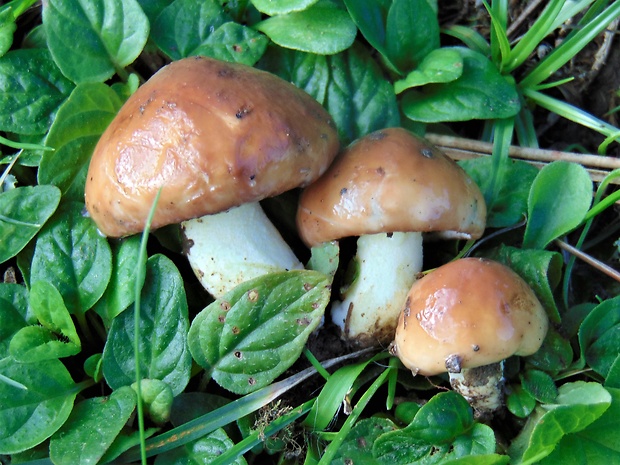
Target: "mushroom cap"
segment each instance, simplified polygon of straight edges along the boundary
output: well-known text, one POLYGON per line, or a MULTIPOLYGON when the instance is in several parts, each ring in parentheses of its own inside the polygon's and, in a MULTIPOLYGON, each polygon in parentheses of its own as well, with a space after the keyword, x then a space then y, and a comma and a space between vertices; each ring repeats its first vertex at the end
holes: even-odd
POLYGON ((299 234, 306 244, 310 246, 346 237, 385 232, 435 232, 443 238, 478 238, 483 234, 486 220, 486 206, 480 189, 465 171, 438 149, 423 139, 402 128, 389 128, 374 132, 354 142, 338 155, 324 175, 304 190, 300 198, 297 219, 299 234))
POLYGON ((548 320, 546 313, 531 288, 513 271, 500 263, 485 259, 467 258, 451 262, 436 269, 413 284, 400 315, 392 350, 406 366, 416 373, 429 376, 447 372, 446 361, 457 357, 461 368, 473 368, 499 362, 513 355, 529 356, 539 349, 547 332, 548 320))
POLYGON ((119 237, 142 231, 157 192, 161 187, 161 195, 152 223, 153 228, 223 211, 245 203, 257 201, 310 183, 323 173, 339 150, 337 131, 330 115, 311 96, 275 75, 243 65, 224 62, 204 57, 191 57, 173 62, 157 72, 129 98, 101 137, 93 153, 87 176, 85 195, 87 209, 101 231, 108 236, 119 237))

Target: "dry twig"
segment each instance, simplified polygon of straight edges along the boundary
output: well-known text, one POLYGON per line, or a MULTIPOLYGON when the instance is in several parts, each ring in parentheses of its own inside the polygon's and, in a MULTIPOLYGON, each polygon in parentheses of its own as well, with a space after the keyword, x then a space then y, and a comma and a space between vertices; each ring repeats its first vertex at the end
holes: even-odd
MULTIPOLYGON (((512 158, 528 162, 540 168, 546 164, 559 160, 581 164, 589 173, 593 181, 601 182, 612 170, 620 168, 620 159, 618 158, 588 154, 581 154, 558 151, 554 150, 538 149, 511 146, 508 154, 512 158)), ((431 142, 441 148, 447 155, 456 160, 460 160, 491 156, 493 148, 493 144, 458 137, 434 134, 428 134, 424 136, 431 142)), ((611 181, 616 184, 620 184, 620 179, 611 181)))

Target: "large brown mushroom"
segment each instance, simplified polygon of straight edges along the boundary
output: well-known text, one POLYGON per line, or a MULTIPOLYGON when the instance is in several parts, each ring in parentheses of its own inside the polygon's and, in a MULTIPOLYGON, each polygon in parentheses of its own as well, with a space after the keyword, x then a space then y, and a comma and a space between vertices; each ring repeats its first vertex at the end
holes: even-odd
POLYGON ((333 119, 312 97, 279 77, 244 65, 228 63, 205 57, 191 57, 174 62, 161 69, 129 98, 100 139, 93 154, 87 177, 85 195, 87 209, 103 234, 114 238, 141 232, 157 193, 161 188, 161 196, 151 225, 154 229, 170 224, 182 223, 186 240, 187 256, 203 285, 215 296, 219 296, 240 282, 268 271, 303 267, 260 208, 258 201, 298 187, 308 185, 325 171, 340 148, 333 119))
POLYGON ((446 239, 474 239, 481 236, 485 227, 486 209, 483 197, 477 185, 457 164, 432 145, 402 128, 390 128, 371 133, 350 145, 337 158, 323 176, 303 191, 298 207, 297 226, 301 237, 308 246, 352 236, 357 238, 357 251, 355 259, 359 267, 357 277, 343 294, 342 302, 336 302, 331 309, 332 319, 342 330, 344 338, 361 345, 388 344, 393 338, 400 310, 411 285, 422 268, 422 233, 431 233, 446 239))
POLYGON ((414 283, 406 299, 390 351, 399 357, 403 364, 416 375, 432 376, 448 372, 453 388, 467 398, 479 416, 486 418, 502 406, 503 398, 503 360, 513 355, 524 356, 533 354, 540 348, 548 328, 548 318, 541 304, 527 283, 508 267, 488 259, 464 258, 441 266, 414 283))

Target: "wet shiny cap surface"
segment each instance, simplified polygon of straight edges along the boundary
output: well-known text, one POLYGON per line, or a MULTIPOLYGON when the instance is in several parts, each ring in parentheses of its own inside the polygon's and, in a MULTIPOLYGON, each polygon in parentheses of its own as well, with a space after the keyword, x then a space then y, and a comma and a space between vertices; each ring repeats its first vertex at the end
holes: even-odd
POLYGON ((164 67, 136 91, 127 101, 101 137, 92 156, 87 177, 85 195, 87 209, 101 231, 108 236, 119 237, 142 231, 154 198, 160 187, 162 192, 152 224, 154 228, 225 210, 238 205, 276 195, 299 186, 306 186, 323 173, 339 150, 337 131, 329 114, 308 94, 276 76, 244 65, 228 63, 205 57, 191 57, 174 62, 164 67))
POLYGON ((442 373, 454 369, 478 367, 501 361, 513 355, 529 356, 539 349, 547 332, 548 320, 545 311, 530 287, 513 271, 500 263, 484 259, 466 258, 443 265, 415 283, 409 293, 398 323, 393 349, 405 366, 417 373, 428 376, 442 373))
POLYGON ((486 206, 480 190, 473 180, 450 158, 426 141, 401 128, 389 128, 371 133, 348 146, 336 159, 325 174, 302 192, 297 217, 297 224, 300 235, 307 245, 312 246, 320 243, 345 237, 386 232, 432 232, 447 238, 478 238, 483 234, 486 220, 486 206))

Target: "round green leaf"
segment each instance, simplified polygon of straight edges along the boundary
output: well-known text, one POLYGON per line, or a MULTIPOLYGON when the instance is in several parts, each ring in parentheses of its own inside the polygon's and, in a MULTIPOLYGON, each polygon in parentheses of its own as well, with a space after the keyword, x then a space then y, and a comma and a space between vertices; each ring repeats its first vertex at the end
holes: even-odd
POLYGON ((279 15, 304 10, 316 3, 318 0, 252 0, 252 3, 258 11, 270 16, 279 15))
POLYGON ((61 196, 60 190, 54 186, 40 185, 38 186, 24 186, 0 193, 0 263, 4 262, 19 253, 41 229, 46 222, 52 215, 58 206, 61 196))
POLYGON ((49 52, 44 49, 20 49, 9 52, 0 59, 0 106, 3 110, 0 114, 0 130, 20 134, 44 134, 52 122, 59 106, 71 92, 73 85, 69 80, 65 78, 54 62, 49 52))
POLYGON ((63 193, 64 199, 83 201, 86 175, 92 153, 101 135, 117 113, 123 103, 117 93, 107 85, 101 83, 79 84, 58 111, 57 117, 51 127, 45 141, 46 146, 54 148, 54 151, 43 152, 38 175, 39 184, 51 184, 60 188, 63 193))
POLYGON ((402 108, 406 116, 414 121, 430 123, 449 121, 465 121, 475 119, 493 119, 506 118, 516 115, 520 109, 520 102, 515 85, 502 76, 492 62, 482 54, 466 48, 457 47, 453 49, 459 52, 463 61, 463 68, 461 76, 457 79, 446 83, 438 83, 424 87, 421 91, 410 91, 403 95, 402 108))
POLYGON ((393 88, 390 82, 386 80, 381 69, 373 59, 365 48, 355 45, 342 53, 328 57, 328 66, 331 73, 331 78, 328 83, 325 105, 335 121, 342 142, 348 143, 375 130, 399 125, 400 117, 393 88))
POLYGON ((553 240, 567 233, 580 225, 589 209, 592 201, 593 183, 586 169, 579 164, 560 161, 556 161, 543 167, 532 184, 528 201, 528 220, 524 236, 523 246, 527 248, 534 248, 543 249, 553 240))
POLYGON ((60 361, 56 360, 34 363, 20 363, 10 358, 4 358, 0 363, 0 454, 12 454, 29 449, 41 443, 55 432, 67 419, 73 407, 73 403, 78 392, 68 371, 60 361), (1 378, 7 378, 14 383, 8 383, 1 378))
POLYGON ((329 3, 320 2, 303 11, 295 12, 269 18, 256 25, 257 29, 264 33, 275 43, 283 47, 318 54, 328 55, 343 51, 352 45, 358 30, 346 10, 340 9, 329 3))
POLYGON ((142 51, 149 35, 149 22, 137 0, 50 0, 43 3, 43 23, 46 33, 48 46, 57 64, 64 74, 75 83, 92 82, 103 82, 134 61, 142 51))
POLYGON ((243 283, 204 309, 193 321, 189 333, 189 346, 193 357, 222 387, 239 394, 244 394, 266 386, 293 364, 299 357, 309 335, 319 324, 329 299, 329 278, 320 272, 301 270, 269 274, 243 283))
POLYGON ((231 18, 225 13, 219 1, 213 0, 206 0, 197 2, 193 0, 175 0, 162 10, 153 24, 151 35, 156 44, 166 55, 175 60, 197 54, 196 50, 206 41, 210 34, 231 18))
POLYGON ((50 457, 54 464, 59 465, 94 464, 98 462, 128 421, 136 406, 136 395, 130 387, 124 387, 115 391, 108 397, 97 397, 88 399, 77 404, 66 422, 50 440, 50 457))
POLYGON ((140 249, 141 235, 135 235, 116 241, 111 244, 113 265, 110 281, 103 296, 95 305, 94 309, 103 319, 108 326, 115 317, 130 306, 134 301, 135 297, 136 279, 139 277, 135 270, 140 266, 145 266, 146 262, 146 257, 140 255, 140 249), (139 263, 141 257, 143 262, 139 263))
POLYGON ((135 380, 135 371, 136 363, 140 363, 140 372, 143 377, 165 381, 176 395, 183 391, 189 380, 191 367, 191 358, 187 345, 187 332, 189 324, 187 303, 181 275, 172 261, 163 255, 154 255, 147 262, 145 280, 141 295, 139 338, 139 351, 136 355, 133 350, 134 332, 134 306, 123 312, 113 320, 103 354, 103 370, 106 381, 113 389, 132 384, 135 380))
POLYGON ((55 216, 38 235, 32 260, 31 275, 30 279, 33 283, 39 280, 53 283, 60 292, 69 312, 73 314, 84 313, 93 306, 103 293, 109 281, 111 272, 111 252, 107 239, 99 233, 93 221, 83 215, 84 203, 70 202, 61 206, 55 216))
POLYGON ((601 375, 606 376, 614 363, 620 351, 620 296, 606 300, 593 309, 583 322, 579 330, 579 338, 582 354, 588 365, 601 375))
POLYGON ((267 37, 246 26, 233 22, 227 22, 219 27, 208 37, 206 41, 195 50, 192 54, 210 56, 221 60, 240 63, 252 66, 259 60, 267 48, 268 42, 267 37))

